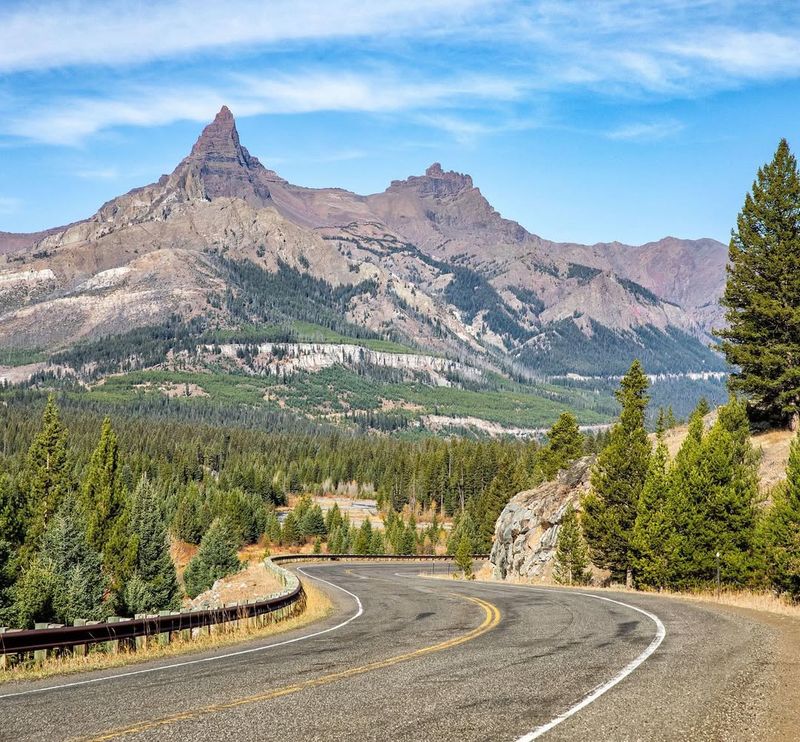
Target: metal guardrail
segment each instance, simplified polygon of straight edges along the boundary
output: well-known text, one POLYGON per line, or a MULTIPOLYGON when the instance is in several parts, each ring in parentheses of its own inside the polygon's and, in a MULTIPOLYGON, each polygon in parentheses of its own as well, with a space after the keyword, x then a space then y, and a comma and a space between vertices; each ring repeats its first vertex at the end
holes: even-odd
MULTIPOLYGON (((295 576, 277 565, 298 562, 351 561, 391 562, 404 561, 417 562, 454 561, 451 555, 420 555, 290 554, 273 556, 265 564, 277 573, 288 589, 282 594, 262 600, 253 600, 207 610, 199 609, 133 618, 119 618, 114 621, 88 622, 82 626, 56 626, 38 629, 12 630, 0 630, 0 655, 21 654, 46 650, 77 647, 100 643, 154 636, 192 630, 232 621, 251 618, 278 612, 295 604, 304 597, 303 586, 295 576)), ((480 554, 472 557, 478 560, 488 559, 488 555, 480 554)))
POLYGON ((189 631, 227 622, 274 614, 293 606, 304 598, 303 586, 295 576, 267 562, 267 568, 285 573, 279 576, 287 589, 281 594, 263 599, 236 603, 213 609, 197 609, 128 618, 117 618, 113 621, 87 622, 81 626, 53 626, 46 628, 17 630, 11 629, 0 630, 0 655, 19 654, 53 649, 78 647, 93 644, 169 634, 180 631, 189 631))
MULTIPOLYGON (((451 555, 368 555, 346 554, 287 554, 270 557, 275 564, 284 564, 298 562, 329 561, 365 561, 388 562, 406 561, 419 562, 444 561, 454 561, 455 557, 451 555)), ((489 560, 489 554, 472 554, 472 560, 489 560)))

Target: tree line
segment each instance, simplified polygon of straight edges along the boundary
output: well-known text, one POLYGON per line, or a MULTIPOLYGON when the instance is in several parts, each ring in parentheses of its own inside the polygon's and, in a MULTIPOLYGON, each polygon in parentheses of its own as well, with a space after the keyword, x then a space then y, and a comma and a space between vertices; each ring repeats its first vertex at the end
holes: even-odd
POLYGON ((465 537, 471 552, 488 551, 498 513, 512 495, 549 477, 569 458, 600 446, 600 440, 581 437, 574 417, 566 413, 552 429, 549 443, 428 439, 416 441, 339 434, 277 434, 199 424, 122 419, 116 423, 72 408, 66 418, 52 396, 37 421, 27 405, 10 403, 0 409, 0 624, 28 626, 40 621, 70 622, 76 619, 175 608, 184 591, 192 598, 238 567, 237 549, 258 542, 295 546, 312 539, 335 553, 429 553, 445 542, 442 518, 456 515, 456 525, 446 546, 452 554, 465 537), (306 495, 280 524, 276 511, 291 493, 334 492, 339 485, 376 498, 384 514, 384 529, 374 528, 368 519, 357 527, 335 507, 325 515, 306 495), (200 547, 197 556, 187 567, 182 587, 169 551, 170 536, 200 547), (435 510, 434 522, 418 528, 413 513, 435 510))
POLYGON ((557 545, 556 576, 558 580, 581 583, 589 580, 588 563, 609 571, 612 580, 643 589, 703 589, 719 584, 738 588, 771 589, 800 599, 800 439, 793 441, 786 481, 766 500, 759 494, 758 457, 751 444, 746 404, 734 396, 713 415, 705 403, 701 403, 690 418, 687 436, 673 459, 669 457, 661 430, 653 444, 645 427, 648 381, 638 360, 623 379, 617 394, 622 410, 618 422, 612 427, 607 446, 600 452, 592 472, 590 493, 582 499, 580 518, 571 512, 565 514, 557 545))

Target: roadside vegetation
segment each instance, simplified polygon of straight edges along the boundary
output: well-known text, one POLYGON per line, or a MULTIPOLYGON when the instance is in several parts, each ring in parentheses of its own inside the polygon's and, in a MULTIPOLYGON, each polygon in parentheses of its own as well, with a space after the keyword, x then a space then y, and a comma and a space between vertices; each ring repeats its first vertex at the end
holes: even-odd
MULTIPOLYGON (((759 487, 758 455, 750 443, 751 426, 786 425, 796 431, 800 424, 800 173, 785 140, 781 140, 772 162, 760 169, 739 217, 731 242, 729 276, 724 298, 728 326, 719 332, 723 352, 735 370, 730 379, 731 398, 708 422, 709 405, 701 403, 689 419, 688 434, 674 458, 669 457, 663 435, 666 421, 663 415, 654 447, 645 429, 648 381, 639 362, 635 361, 616 392, 622 411, 593 470, 590 493, 583 499, 580 521, 593 565, 608 571, 613 581, 642 589, 682 591, 768 591, 793 601, 800 601, 800 436, 791 443, 786 479, 762 497, 759 487)), ((566 561, 579 558, 569 529, 562 528, 556 570, 563 574, 566 561)))
MULTIPOLYGON (((68 405, 63 412, 53 397, 44 404, 39 421, 32 415, 37 398, 9 396, 0 410, 2 453, 0 457, 0 625, 22 628, 38 622, 62 623, 178 608, 187 595, 193 597, 240 568, 237 550, 246 545, 292 549, 315 543, 318 552, 376 554, 454 553, 464 538, 472 553, 489 551, 497 515, 513 493, 545 479, 557 466, 565 426, 577 435, 577 421, 567 413, 554 429, 551 443, 426 439, 418 441, 316 432, 277 434, 245 429, 165 420, 120 418, 117 423, 68 405), (336 491, 341 484, 375 498, 383 516, 378 528, 367 519, 357 526, 335 506, 324 515, 310 495, 336 491), (180 580, 169 551, 171 538, 199 547, 180 580), (289 498, 297 504, 286 514, 289 498)), ((581 440, 573 455, 602 447, 603 436, 581 440)))
POLYGON ((15 681, 38 680, 57 675, 65 675, 96 670, 102 670, 161 659, 179 657, 186 654, 218 649, 245 641, 255 641, 304 627, 329 615, 333 608, 328 596, 312 584, 304 583, 305 597, 305 607, 302 613, 280 621, 259 626, 251 621, 235 621, 215 625, 209 632, 200 632, 190 638, 185 638, 177 631, 166 645, 153 640, 140 647, 123 646, 115 653, 105 651, 101 645, 90 645, 86 654, 82 656, 68 651, 60 653, 48 652, 48 657, 39 663, 14 663, 0 674, 0 684, 15 681))

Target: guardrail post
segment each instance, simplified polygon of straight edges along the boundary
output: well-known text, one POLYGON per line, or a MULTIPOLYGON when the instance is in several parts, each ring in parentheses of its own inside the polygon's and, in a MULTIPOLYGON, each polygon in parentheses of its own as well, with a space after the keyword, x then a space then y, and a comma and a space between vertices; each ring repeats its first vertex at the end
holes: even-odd
MULTIPOLYGON (((116 655, 119 651, 119 640, 114 639, 104 642, 105 651, 116 655)), ((121 617, 117 616, 112 616, 107 618, 107 623, 118 623, 121 621, 121 617)))
MULTIPOLYGON (((147 645, 147 635, 136 636, 134 642, 134 646, 136 651, 141 651, 146 649, 147 645)), ((134 614, 135 620, 146 619, 147 615, 144 613, 134 614)))
MULTIPOLYGON (((87 652, 87 644, 81 644, 73 646, 73 656, 82 657, 86 656, 87 652)), ((86 619, 74 619, 73 625, 77 627, 85 626, 87 622, 86 619)))
MULTIPOLYGON (((229 622, 224 621, 222 625, 221 629, 223 633, 229 630, 232 631, 239 627, 239 621, 235 619, 229 622)), ((224 608, 229 609, 233 608, 238 609, 240 603, 236 602, 230 602, 224 604, 224 608)))
MULTIPOLYGON (((192 635, 191 628, 182 628, 180 633, 181 635, 181 640, 187 642, 191 641, 192 635)), ((185 615, 192 613, 191 609, 181 609, 180 614, 185 615)), ((181 623, 183 626, 183 618, 181 623)))
MULTIPOLYGON (((47 657, 47 650, 34 650, 34 664, 40 665, 44 663, 47 657)), ((45 622, 37 622, 33 625, 35 629, 44 629, 48 628, 49 623, 45 622)))
MULTIPOLYGON (((161 646, 167 646, 170 642, 170 632, 161 632, 158 636, 158 644, 161 646)), ((158 616, 167 616, 171 615, 171 612, 167 610, 162 610, 158 612, 158 616)))
MULTIPOLYGON (((8 654, 2 653, 4 654, 0 654, 0 670, 4 671, 8 669, 9 663, 8 654)), ((0 634, 5 634, 7 631, 7 627, 0 627, 0 634)))

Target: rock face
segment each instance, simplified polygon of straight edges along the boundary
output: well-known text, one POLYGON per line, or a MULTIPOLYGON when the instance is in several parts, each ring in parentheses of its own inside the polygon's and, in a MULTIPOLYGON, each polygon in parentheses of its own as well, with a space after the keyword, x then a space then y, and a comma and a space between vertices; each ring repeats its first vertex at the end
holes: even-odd
POLYGON ((533 489, 519 493, 506 505, 498 519, 495 531, 495 539, 490 558, 494 576, 500 579, 512 578, 545 579, 551 575, 560 523, 567 506, 571 504, 578 510, 581 497, 588 491, 590 472, 595 459, 591 456, 580 459, 569 469, 560 471, 555 481, 544 483, 533 489))

